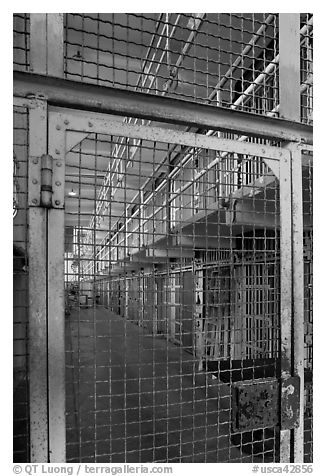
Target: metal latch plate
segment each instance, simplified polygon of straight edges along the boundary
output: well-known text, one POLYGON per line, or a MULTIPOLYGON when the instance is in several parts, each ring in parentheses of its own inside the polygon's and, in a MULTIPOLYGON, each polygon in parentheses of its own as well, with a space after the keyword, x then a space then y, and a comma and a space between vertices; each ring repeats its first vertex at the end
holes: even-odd
POLYGON ((232 417, 233 431, 246 431, 278 425, 279 421, 279 382, 275 379, 261 379, 263 380, 235 382, 232 386, 232 397, 233 401, 232 408, 232 417))
POLYGON ((293 429, 299 426, 300 406, 300 378, 297 376, 293 376, 282 380, 282 384, 281 389, 282 393, 281 400, 281 427, 283 430, 288 429, 293 429))

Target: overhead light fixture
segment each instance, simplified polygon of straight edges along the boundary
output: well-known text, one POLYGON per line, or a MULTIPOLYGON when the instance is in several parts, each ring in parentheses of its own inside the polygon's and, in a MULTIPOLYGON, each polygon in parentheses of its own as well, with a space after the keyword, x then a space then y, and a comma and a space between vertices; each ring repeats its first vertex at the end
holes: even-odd
POLYGON ((76 193, 72 188, 71 191, 67 194, 72 197, 73 197, 77 195, 77 191, 76 193))

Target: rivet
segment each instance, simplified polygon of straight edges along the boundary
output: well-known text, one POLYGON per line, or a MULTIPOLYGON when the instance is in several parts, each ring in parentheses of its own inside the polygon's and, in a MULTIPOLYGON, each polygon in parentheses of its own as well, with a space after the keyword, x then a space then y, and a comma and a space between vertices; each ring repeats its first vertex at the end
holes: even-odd
POLYGON ((88 126, 91 127, 93 127, 93 123, 92 122, 88 122, 88 126))
POLYGON ((60 181, 56 181, 55 185, 56 183, 56 186, 60 186, 61 184, 61 182, 60 181))
POLYGON ((265 153, 265 149, 262 149, 262 153, 264 154, 265 153))
POLYGON ((58 124, 56 127, 57 130, 61 130, 61 126, 58 124))
POLYGON ((59 155, 60 153, 61 152, 57 149, 55 149, 55 153, 59 155))
POLYGON ((38 159, 36 158, 34 158, 33 161, 34 164, 37 164, 38 163, 38 159))
POLYGON ((66 118, 66 120, 64 120, 64 124, 67 125, 69 124, 69 122, 66 118))
POLYGON ((32 202, 33 204, 37 204, 37 199, 33 199, 32 202))
POLYGON ((55 205, 60 205, 60 201, 59 200, 55 200, 55 205))
POLYGON ((59 167, 61 167, 62 163, 60 162, 56 162, 56 165, 59 167))
POLYGON ((37 184, 38 183, 37 179, 33 179, 32 182, 33 184, 37 184))

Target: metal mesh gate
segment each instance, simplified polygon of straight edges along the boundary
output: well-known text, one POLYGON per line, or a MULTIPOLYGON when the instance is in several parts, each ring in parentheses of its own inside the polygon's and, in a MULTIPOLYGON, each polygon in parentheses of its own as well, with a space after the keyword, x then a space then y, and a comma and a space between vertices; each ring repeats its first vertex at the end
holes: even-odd
MULTIPOLYGON (((120 462, 174 462, 279 461, 279 426, 276 402, 254 426, 243 416, 235 414, 233 399, 243 383, 265 385, 265 391, 272 392, 274 379, 279 377, 280 285, 280 214, 279 181, 266 163, 279 174, 279 160, 265 159, 244 149, 244 154, 230 152, 229 148, 218 150, 175 143, 98 133, 89 134, 66 154, 65 218, 66 369, 67 461, 120 462)), ((275 155, 282 151, 274 147, 275 155)))

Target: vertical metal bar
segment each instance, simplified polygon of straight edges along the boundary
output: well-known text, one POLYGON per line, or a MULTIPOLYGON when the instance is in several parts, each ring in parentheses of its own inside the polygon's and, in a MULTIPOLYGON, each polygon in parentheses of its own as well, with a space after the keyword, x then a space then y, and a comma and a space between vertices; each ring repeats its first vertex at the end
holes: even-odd
POLYGON ((65 332, 64 266, 64 189, 62 185, 64 181, 65 149, 65 130, 56 128, 55 121, 51 120, 49 124, 49 143, 48 148, 49 154, 58 158, 53 162, 54 186, 61 191, 56 196, 60 208, 56 209, 52 208, 48 210, 48 256, 47 260, 48 272, 48 376, 49 394, 48 398, 49 436, 49 462, 65 462, 66 443, 65 404, 65 332), (56 185, 60 177, 60 188, 56 185))
MULTIPOLYGON (((291 376, 292 368, 292 348, 291 344, 292 336, 292 261, 291 220, 291 161, 289 156, 280 160, 280 243, 281 265, 281 284, 280 288, 281 300, 281 309, 280 313, 281 325, 281 378, 285 379, 291 376)), ((280 441, 280 462, 290 462, 290 458, 291 430, 281 430, 280 441)))
POLYGON ((279 101, 280 101, 279 112, 280 117, 291 120, 300 122, 300 13, 284 13, 279 15, 279 101))
POLYGON ((63 21, 63 14, 59 13, 52 13, 48 14, 42 13, 30 13, 30 69, 35 73, 59 77, 63 77, 63 65, 64 61, 63 46, 63 38, 64 34, 63 21))
MULTIPOLYGON (((292 267, 291 283, 292 287, 292 300, 293 306, 292 311, 293 347, 292 351, 293 357, 291 373, 300 377, 300 407, 299 426, 293 431, 293 462, 303 462, 304 426, 304 335, 303 256, 302 175, 301 152, 297 144, 292 143, 286 147, 291 153, 291 179, 292 183, 291 200, 291 219, 292 227, 291 231, 292 267)), ((279 74, 279 96, 280 102, 279 111, 280 117, 300 123, 300 106, 301 102, 300 93, 300 13, 292 13, 279 15, 279 45, 280 51, 279 74)), ((283 287, 284 282, 280 282, 283 287)))
POLYGON ((304 274, 303 251, 303 224, 302 181, 302 167, 301 150, 298 145, 291 145, 292 185, 292 232, 293 276, 293 320, 294 324, 293 349, 294 357, 293 361, 294 369, 294 375, 300 376, 300 402, 299 425, 294 431, 294 462, 304 463, 304 274))
POLYGON ((31 13, 30 16, 30 70, 35 73, 42 74, 47 74, 47 33, 46 20, 47 14, 43 13, 31 13))
POLYGON ((65 429, 65 364, 64 293, 64 209, 51 209, 48 213, 48 283, 49 290, 48 293, 48 370, 49 392, 49 461, 57 463, 60 462, 65 462, 65 429))
POLYGON ((29 139, 29 247, 28 251, 29 261, 29 382, 30 404, 30 462, 48 462, 48 426, 47 403, 47 325, 46 292, 46 210, 38 207, 40 195, 35 199, 35 190, 30 186, 33 182, 39 182, 35 167, 39 166, 39 177, 41 155, 47 153, 47 118, 46 105, 36 100, 34 106, 30 110, 29 139))
POLYGON ((51 13, 47 15, 47 74, 53 76, 59 77, 63 77, 64 69, 64 49, 63 45, 64 41, 64 22, 63 13, 51 13))

